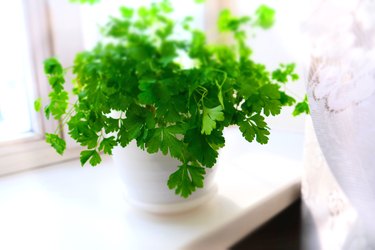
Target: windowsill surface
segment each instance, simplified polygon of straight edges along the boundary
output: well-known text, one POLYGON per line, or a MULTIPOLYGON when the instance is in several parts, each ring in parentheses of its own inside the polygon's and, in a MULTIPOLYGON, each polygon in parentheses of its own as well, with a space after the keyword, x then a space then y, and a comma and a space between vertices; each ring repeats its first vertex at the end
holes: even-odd
POLYGON ((221 152, 216 179, 219 189, 217 195, 211 200, 198 208, 186 213, 170 216, 160 216, 143 213, 130 206, 123 198, 122 185, 110 158, 105 158, 101 166, 93 168, 89 167, 81 168, 78 160, 71 161, 10 176, 0 177, 0 249, 157 249, 224 249, 232 245, 286 207, 299 197, 300 172, 302 165, 303 135, 298 134, 274 131, 270 141, 267 145, 250 144, 242 139, 236 129, 232 128, 226 131, 226 146, 221 152))

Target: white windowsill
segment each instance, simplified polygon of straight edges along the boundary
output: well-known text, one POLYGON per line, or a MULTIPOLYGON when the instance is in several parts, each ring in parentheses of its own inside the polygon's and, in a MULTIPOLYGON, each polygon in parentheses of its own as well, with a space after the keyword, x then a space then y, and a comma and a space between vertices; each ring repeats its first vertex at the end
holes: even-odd
POLYGON ((22 171, 29 170, 44 166, 48 166, 73 159, 78 159, 81 149, 80 147, 73 147, 66 149, 63 156, 58 155, 54 149, 50 145, 46 143, 44 139, 39 139, 31 140, 23 143, 15 143, 8 146, 3 146, 0 150, 0 181, 3 175, 8 175, 17 173, 22 171))
POLYGON ((89 167, 81 168, 78 160, 67 162, 14 175, 0 177, 0 249, 149 249, 224 249, 234 244, 244 236, 264 223, 299 197, 300 173, 302 163, 303 135, 274 131, 269 144, 264 146, 246 143, 235 130, 229 129, 226 133, 226 146, 221 152, 217 175, 218 193, 212 200, 198 208, 183 214, 171 216, 159 216, 143 213, 130 206, 123 198, 121 182, 110 158, 105 158, 101 166, 93 168, 89 167))

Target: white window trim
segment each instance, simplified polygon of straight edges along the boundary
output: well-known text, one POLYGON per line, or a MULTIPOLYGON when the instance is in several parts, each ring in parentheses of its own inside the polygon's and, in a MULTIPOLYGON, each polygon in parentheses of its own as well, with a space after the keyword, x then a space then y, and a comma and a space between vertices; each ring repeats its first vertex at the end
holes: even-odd
MULTIPOLYGON (((50 32, 48 9, 45 1, 36 0, 32 5, 29 1, 24 0, 25 12, 27 23, 27 28, 29 39, 29 44, 31 52, 31 58, 33 69, 34 84, 33 84, 35 96, 41 97, 45 101, 47 100, 49 89, 47 80, 43 72, 43 67, 42 63, 45 58, 51 56, 53 49, 52 38, 50 32)), ((43 117, 40 112, 37 116, 37 126, 33 127, 34 131, 42 137, 43 132, 48 131, 53 131, 53 129, 57 124, 51 121, 47 121, 44 116, 43 117)))

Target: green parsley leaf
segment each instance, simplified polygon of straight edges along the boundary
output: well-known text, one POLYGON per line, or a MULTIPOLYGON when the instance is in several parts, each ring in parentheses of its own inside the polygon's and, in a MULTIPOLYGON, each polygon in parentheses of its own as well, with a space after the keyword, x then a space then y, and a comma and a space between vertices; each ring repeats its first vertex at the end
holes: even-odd
POLYGON ((267 143, 269 139, 268 137, 270 133, 266 123, 261 115, 257 114, 255 114, 255 115, 251 117, 246 121, 241 121, 238 123, 240 130, 247 141, 252 142, 255 138, 258 143, 262 144, 266 144, 267 143))
POLYGON ((216 128, 216 121, 223 121, 224 119, 224 115, 222 106, 218 105, 220 106, 218 106, 214 108, 208 108, 204 107, 203 111, 202 128, 201 133, 203 134, 210 135, 212 131, 212 130, 216 128))
POLYGON ((260 5, 262 6, 259 6, 255 13, 257 18, 256 25, 257 25, 264 29, 268 29, 272 27, 275 22, 275 10, 265 5, 260 5))
POLYGON ((168 187, 171 189, 175 189, 175 193, 180 195, 186 199, 191 193, 195 191, 197 187, 202 188, 203 186, 204 176, 206 172, 204 168, 185 164, 179 166, 177 171, 171 174, 168 180, 168 187))
POLYGON ((248 98, 247 98, 245 102, 242 106, 244 109, 249 110, 249 114, 253 112, 260 113, 263 109, 263 112, 266 116, 279 114, 281 111, 282 105, 280 101, 281 95, 280 97, 279 85, 273 84, 267 84, 259 88, 258 92, 253 94, 248 98))
POLYGON ((123 17, 126 18, 132 18, 134 14, 134 9, 125 7, 126 6, 121 6, 120 9, 120 11, 123 17))
POLYGON ((207 167, 213 167, 216 162, 216 161, 218 154, 217 150, 213 148, 212 148, 207 139, 206 135, 199 133, 201 132, 197 129, 187 130, 184 140, 188 144, 187 147, 189 153, 204 166, 207 167))
POLYGON ((63 68, 60 62, 55 58, 49 58, 44 61, 44 72, 48 75, 62 75, 63 73, 63 68))
POLYGON ((160 9, 165 13, 169 13, 173 12, 173 9, 170 1, 168 0, 164 0, 160 2, 160 9))
POLYGON ((96 150, 85 150, 81 152, 80 155, 80 161, 82 166, 84 166, 85 163, 91 158, 95 151, 96 150))
POLYGON ((169 153, 172 157, 183 160, 183 155, 182 155, 185 150, 185 146, 181 140, 177 139, 178 135, 182 135, 183 131, 176 130, 176 126, 172 126, 168 127, 162 128, 157 128, 152 131, 152 135, 146 143, 147 151, 150 153, 155 153, 159 151, 159 150, 165 155, 169 153))
POLYGON ((48 81, 53 90, 57 93, 61 92, 64 88, 63 85, 65 82, 65 80, 63 76, 61 75, 53 75, 48 77, 48 81))
POLYGON ((279 100, 280 99, 279 86, 274 84, 268 84, 263 86, 260 90, 260 95, 263 102, 263 111, 266 116, 269 116, 270 114, 275 115, 280 114, 281 110, 281 104, 279 100))
POLYGON ((47 119, 50 119, 50 116, 51 112, 48 104, 44 109, 44 112, 47 119))
POLYGON ((64 153, 66 146, 66 142, 61 138, 58 135, 54 134, 47 133, 45 134, 46 142, 49 144, 55 149, 57 153, 61 155, 64 153))
POLYGON ((95 166, 99 164, 100 164, 101 160, 101 158, 98 152, 96 150, 93 155, 91 157, 90 161, 89 161, 91 166, 95 166))
POLYGON ((101 158, 99 154, 96 150, 85 150, 81 152, 80 156, 80 160, 82 167, 88 160, 91 165, 91 166, 95 166, 99 164, 101 162, 101 158))
POLYGON ((126 118, 124 119, 123 120, 123 129, 120 129, 120 132, 124 138, 124 142, 139 138, 142 134, 145 129, 152 128, 155 126, 155 122, 153 118, 153 114, 148 110, 139 106, 135 105, 132 105, 126 114, 126 118))
POLYGON ((224 9, 219 13, 218 24, 219 31, 223 32, 230 31, 238 31, 241 25, 248 23, 250 20, 250 18, 246 16, 242 17, 234 17, 229 9, 224 9))
POLYGON ((255 131, 252 125, 248 122, 244 121, 240 121, 238 124, 241 132, 242 132, 242 134, 247 141, 252 142, 254 140, 255 136, 255 131))
POLYGON ((294 104, 297 101, 294 98, 288 95, 284 92, 280 91, 280 101, 282 105, 290 106, 294 104))
POLYGON ((59 61, 55 58, 49 58, 44 61, 44 70, 47 75, 49 83, 53 89, 49 94, 50 100, 50 104, 45 107, 45 114, 48 119, 51 113, 55 119, 58 120, 65 114, 68 107, 68 98, 69 100, 68 94, 64 89, 63 85, 65 81, 64 76, 64 71, 62 66, 59 61))
POLYGON ((104 138, 101 142, 99 148, 100 152, 102 149, 104 153, 107 154, 112 155, 112 150, 117 144, 117 143, 114 136, 110 136, 112 137, 104 138))
POLYGON ((262 115, 258 114, 255 114, 249 118, 250 120, 250 121, 254 122, 257 127, 262 128, 267 128, 267 122, 266 124, 265 119, 262 115))
POLYGON ((215 130, 214 129, 210 135, 206 137, 207 142, 210 146, 211 148, 215 150, 219 150, 220 148, 224 147, 225 143, 225 139, 222 131, 215 130))
POLYGON ((303 113, 309 114, 310 112, 310 110, 308 102, 307 95, 305 95, 304 100, 296 104, 295 108, 293 112, 293 116, 297 116, 303 113))
POLYGON ((81 146, 86 146, 90 149, 96 148, 98 144, 99 137, 97 132, 95 132, 95 130, 90 123, 88 116, 88 115, 82 112, 78 112, 73 116, 72 116, 68 123, 69 133, 70 136, 78 142, 79 142, 81 146))
POLYGON ((57 121, 59 119, 66 113, 66 111, 68 107, 68 98, 69 100, 68 93, 65 91, 61 91, 63 92, 51 92, 49 95, 49 96, 51 100, 50 104, 48 105, 48 109, 49 111, 57 121))
POLYGON ((192 39, 189 55, 192 58, 199 58, 202 60, 207 57, 206 42, 206 37, 204 33, 199 31, 196 31, 196 30, 192 32, 192 39))
POLYGON ((272 72, 272 77, 275 81, 276 80, 281 83, 286 83, 290 80, 294 81, 299 79, 299 76, 294 72, 295 68, 295 64, 290 64, 284 65, 286 64, 281 64, 279 69, 276 69, 276 70, 272 72))
POLYGON ((170 92, 166 86, 160 83, 155 83, 154 79, 151 81, 141 81, 139 88, 142 92, 138 95, 138 97, 141 103, 146 104, 152 104, 156 103, 158 104, 168 102, 170 98, 170 92))
POLYGON ((38 112, 41 110, 42 106, 42 100, 43 99, 39 98, 35 100, 34 103, 34 109, 37 113, 38 112))

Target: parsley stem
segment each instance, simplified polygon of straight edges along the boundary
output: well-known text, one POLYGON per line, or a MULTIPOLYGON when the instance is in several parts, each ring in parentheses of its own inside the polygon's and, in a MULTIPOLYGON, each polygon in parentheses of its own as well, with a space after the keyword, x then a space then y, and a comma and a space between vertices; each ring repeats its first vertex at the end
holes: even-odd
POLYGON ((119 126, 121 129, 123 122, 123 117, 122 119, 124 112, 122 111, 120 112, 119 121, 119 126))
POLYGON ((227 78, 227 72, 223 71, 219 69, 212 69, 212 71, 214 71, 218 72, 223 73, 224 77, 224 78, 220 86, 224 86, 223 85, 225 82, 227 78))
POLYGON ((95 146, 96 152, 97 150, 100 154, 100 150, 99 150, 101 142, 102 142, 104 138, 104 135, 103 130, 104 132, 103 128, 100 132, 99 139, 98 137, 96 148, 95 146))
POLYGON ((56 134, 60 132, 62 132, 63 128, 67 122, 74 110, 75 104, 79 101, 77 100, 68 111, 67 113, 62 120, 59 121, 59 126, 57 126, 56 131, 55 129, 54 134, 56 134))

